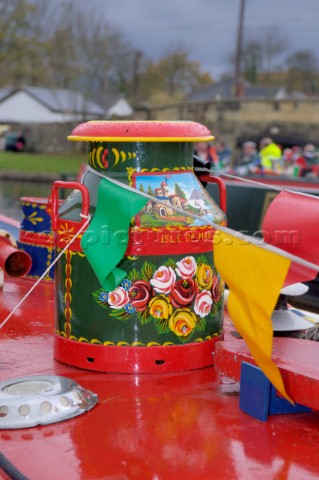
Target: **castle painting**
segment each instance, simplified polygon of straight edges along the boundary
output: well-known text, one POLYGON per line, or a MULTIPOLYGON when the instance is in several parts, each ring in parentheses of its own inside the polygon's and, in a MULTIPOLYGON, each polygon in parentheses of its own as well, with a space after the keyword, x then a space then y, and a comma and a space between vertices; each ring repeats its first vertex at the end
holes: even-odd
POLYGON ((134 187, 139 190, 144 192, 160 201, 161 203, 149 200, 140 214, 140 220, 141 226, 150 227, 156 227, 169 225, 174 226, 195 226, 204 225, 211 221, 216 221, 219 215, 219 210, 214 202, 208 195, 193 173, 189 172, 178 172, 172 171, 168 172, 135 173, 133 181, 134 187), (201 219, 195 219, 187 214, 196 214, 201 219), (175 209, 179 209, 178 213, 175 209))

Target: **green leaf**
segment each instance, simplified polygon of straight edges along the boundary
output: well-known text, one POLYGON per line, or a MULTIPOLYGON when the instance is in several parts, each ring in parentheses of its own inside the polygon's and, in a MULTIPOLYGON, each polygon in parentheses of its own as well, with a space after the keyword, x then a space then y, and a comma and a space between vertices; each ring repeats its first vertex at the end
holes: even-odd
POLYGON ((185 343, 189 341, 189 339, 193 336, 195 329, 187 336, 180 336, 178 337, 181 343, 185 343))
POLYGON ((165 266, 170 267, 174 270, 176 266, 176 262, 174 262, 174 260, 170 258, 165 262, 165 266))
POLYGON ((153 276, 155 272, 156 268, 156 266, 146 261, 145 262, 141 271, 142 277, 144 280, 149 281, 153 276))
POLYGON ((109 304, 106 302, 102 302, 99 300, 97 300, 98 305, 105 309, 109 309, 109 304))
POLYGON ((198 331, 204 331, 206 327, 206 322, 205 318, 202 318, 198 316, 197 318, 197 322, 195 324, 195 329, 198 331))
POLYGON ((118 320, 124 320, 124 321, 129 319, 130 318, 130 314, 129 314, 123 309, 112 309, 110 313, 108 314, 112 317, 114 317, 118 320))
POLYGON ((217 302, 213 302, 212 310, 211 311, 213 315, 215 315, 219 313, 222 307, 223 303, 223 297, 221 297, 217 302))
POLYGON ((102 288, 96 291, 91 293, 92 295, 93 296, 97 298, 99 298, 101 292, 104 291, 102 288))
POLYGON ((199 255, 201 256, 197 259, 197 265, 199 266, 204 263, 204 264, 208 264, 207 258, 203 255, 199 255))
POLYGON ((142 325, 149 323, 153 320, 153 317, 149 315, 149 310, 147 307, 145 310, 136 312, 138 313, 138 317, 142 325))
POLYGON ((127 278, 133 283, 134 281, 138 280, 139 276, 139 274, 137 270, 136 269, 132 269, 128 274, 127 278))
POLYGON ((170 333, 171 331, 169 327, 169 323, 168 320, 162 319, 155 319, 154 323, 156 329, 159 334, 163 334, 170 333))

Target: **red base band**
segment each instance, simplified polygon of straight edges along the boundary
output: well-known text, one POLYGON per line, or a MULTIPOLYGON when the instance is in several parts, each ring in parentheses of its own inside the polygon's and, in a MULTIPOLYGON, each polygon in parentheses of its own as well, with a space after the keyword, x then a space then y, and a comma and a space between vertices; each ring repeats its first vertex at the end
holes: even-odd
POLYGON ((169 346, 136 347, 130 346, 107 346, 77 342, 77 341, 67 339, 58 335, 54 335, 54 355, 55 359, 63 363, 84 369, 97 371, 117 373, 165 373, 192 370, 201 368, 212 365, 214 361, 213 355, 216 342, 224 339, 222 334, 206 341, 193 343, 183 345, 169 346))

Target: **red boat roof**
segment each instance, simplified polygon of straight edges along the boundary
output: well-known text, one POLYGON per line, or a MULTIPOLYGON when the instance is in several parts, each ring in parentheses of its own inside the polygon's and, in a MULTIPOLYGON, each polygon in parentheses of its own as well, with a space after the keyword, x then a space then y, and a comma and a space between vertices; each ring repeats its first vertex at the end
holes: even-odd
MULTIPOLYGON (((319 474, 317 456, 319 439, 318 412, 270 416, 267 422, 261 422, 243 413, 238 407, 239 384, 217 374, 213 367, 179 373, 138 375, 103 373, 78 369, 55 361, 53 357, 54 307, 54 282, 42 282, 0 332, 0 381, 27 375, 60 375, 71 378, 84 387, 98 394, 99 403, 87 413, 63 422, 18 430, 0 430, 1 451, 28 479, 37 480, 45 478, 81 480, 122 479, 160 479, 171 480, 181 477, 186 480, 215 478, 272 480, 281 478, 298 479, 317 479, 319 474)), ((30 280, 7 280, 0 295, 0 320, 3 320, 34 283, 30 280)), ((232 327, 226 313, 225 322, 225 336, 230 339, 232 327)))
POLYGON ((195 142, 210 141, 214 139, 210 131, 203 125, 199 123, 190 121, 88 121, 77 126, 67 138, 74 141, 103 141, 126 142, 195 142))

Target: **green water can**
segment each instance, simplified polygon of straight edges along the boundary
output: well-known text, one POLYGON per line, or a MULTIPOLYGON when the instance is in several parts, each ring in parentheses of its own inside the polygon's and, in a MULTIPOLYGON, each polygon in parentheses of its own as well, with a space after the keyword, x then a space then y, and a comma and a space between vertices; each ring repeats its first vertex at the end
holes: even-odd
MULTIPOLYGON (((213 244, 214 229, 210 222, 221 225, 226 225, 225 213, 207 193, 193 171, 193 158, 194 142, 210 142, 213 138, 207 127, 195 122, 173 121, 91 121, 78 125, 68 138, 72 141, 89 142, 88 165, 80 184, 57 182, 53 185, 52 218, 58 255, 85 222, 88 214, 93 218, 98 209, 98 189, 103 177, 117 181, 147 195, 144 207, 132 217, 127 232, 120 232, 119 237, 128 235, 126 251, 117 266, 126 276, 111 290, 105 290, 81 245, 81 235, 67 248, 57 264, 55 273, 56 291, 55 332, 54 352, 55 358, 65 363, 82 368, 108 372, 164 372, 188 370, 212 365, 215 342, 222 339, 223 303, 223 283, 214 265, 213 244), (58 190, 62 187, 73 188, 72 192, 59 209, 58 205, 58 190)), ((110 254, 109 231, 107 222, 99 232, 110 254)), ((220 187, 221 204, 225 206, 225 190, 221 181, 211 177, 220 187)), ((117 212, 119 199, 115 197, 107 207, 117 212)))

